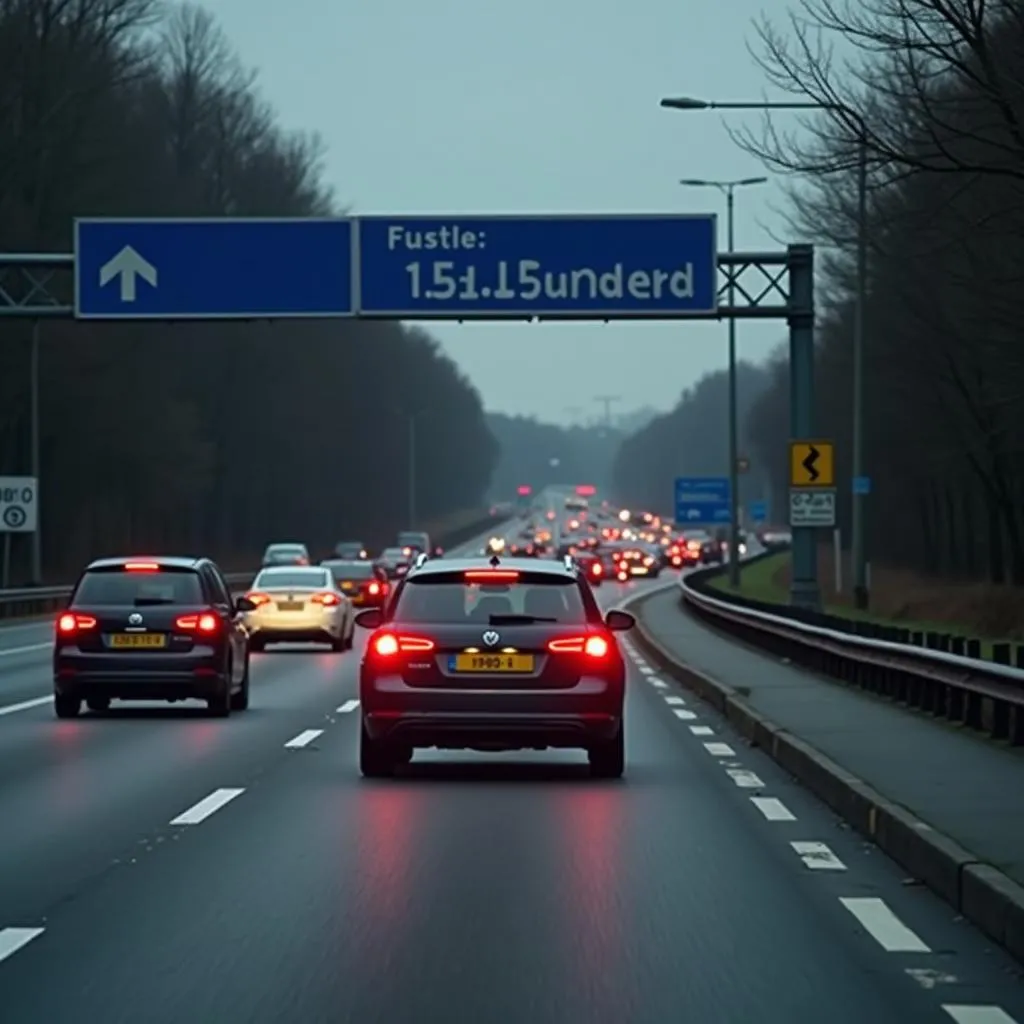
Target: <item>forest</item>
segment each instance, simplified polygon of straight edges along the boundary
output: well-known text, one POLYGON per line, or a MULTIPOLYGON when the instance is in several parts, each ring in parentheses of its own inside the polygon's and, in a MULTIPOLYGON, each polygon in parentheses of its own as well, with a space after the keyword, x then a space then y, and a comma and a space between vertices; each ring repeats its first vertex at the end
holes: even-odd
MULTIPOLYGON (((187 550, 212 554, 227 566, 246 566, 273 539, 302 540, 319 547, 349 536, 380 544, 406 523, 410 502, 420 525, 481 506, 499 450, 485 422, 480 396, 428 334, 399 324, 333 321, 95 324, 41 318, 38 329, 40 511, 44 579, 63 583, 91 556, 126 550, 187 550)), ((345 212, 323 178, 323 147, 316 137, 284 128, 210 13, 198 6, 142 0, 0 0, 0 253, 69 252, 75 216, 310 216, 345 212)), ((0 316, 0 475, 32 474, 32 320, 0 316)), ((25 298, 36 284, 13 265, 0 266, 0 298, 5 306, 25 298)), ((29 536, 14 535, 11 583, 30 582, 29 536)), ((50 293, 69 303, 70 283, 58 276, 48 284, 50 293)))
MULTIPOLYGON (((817 291, 819 310, 816 386, 818 434, 835 439, 842 526, 849 524, 853 414, 852 371, 859 152, 863 145, 867 166, 867 289, 864 307, 864 472, 872 479, 866 519, 869 559, 937 576, 1024 584, 1024 366, 1021 325, 1024 317, 1024 5, 1018 0, 982 4, 974 0, 805 0, 784 23, 770 16, 759 23, 754 48, 773 97, 827 106, 805 117, 779 112, 732 127, 737 143, 791 178, 791 236, 819 245, 817 291)), ((785 487, 788 387, 786 361, 781 358, 768 367, 772 382, 748 415, 747 431, 778 488, 785 487)))

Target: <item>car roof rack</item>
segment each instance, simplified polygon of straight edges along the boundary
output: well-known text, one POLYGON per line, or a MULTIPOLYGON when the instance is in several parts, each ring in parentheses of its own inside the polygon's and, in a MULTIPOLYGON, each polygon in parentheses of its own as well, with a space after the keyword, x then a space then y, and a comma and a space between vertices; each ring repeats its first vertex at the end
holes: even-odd
POLYGON ((421 552, 417 557, 414 562, 414 568, 421 568, 430 559, 426 552, 421 552))
POLYGON ((576 568, 576 564, 574 560, 573 556, 567 554, 564 557, 563 563, 567 571, 573 572, 576 568))

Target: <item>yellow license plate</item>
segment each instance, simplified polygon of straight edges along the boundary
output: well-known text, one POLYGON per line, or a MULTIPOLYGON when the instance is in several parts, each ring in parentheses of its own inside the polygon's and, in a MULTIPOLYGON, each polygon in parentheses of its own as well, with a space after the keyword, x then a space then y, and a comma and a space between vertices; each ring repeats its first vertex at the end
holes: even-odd
POLYGON ((534 656, 518 654, 464 654, 456 655, 450 668, 457 673, 531 673, 534 669, 534 656))
POLYGON ((347 592, 349 592, 356 589, 356 584, 351 582, 345 581, 342 584, 342 589, 347 592))
POLYGON ((634 574, 647 574, 648 571, 646 567, 639 566, 635 566, 630 570, 634 574))
POLYGON ((145 648, 149 649, 166 647, 166 636, 162 634, 116 634, 111 637, 111 646, 117 648, 145 648))

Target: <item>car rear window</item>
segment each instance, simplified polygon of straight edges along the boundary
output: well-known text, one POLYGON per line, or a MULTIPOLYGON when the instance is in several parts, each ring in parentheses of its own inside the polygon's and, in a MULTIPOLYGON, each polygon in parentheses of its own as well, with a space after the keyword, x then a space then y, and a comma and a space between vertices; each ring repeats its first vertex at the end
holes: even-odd
POLYGON ((76 606, 86 607, 117 606, 140 606, 165 604, 186 605, 202 604, 204 600, 200 576, 194 571, 107 571, 88 571, 80 581, 72 603, 76 606))
POLYGON ((373 578, 375 574, 372 564, 364 561, 344 562, 327 563, 326 567, 332 572, 336 579, 345 579, 352 580, 373 578))
POLYGON ((261 572, 254 583, 254 588, 313 588, 326 586, 328 582, 327 573, 321 569, 283 571, 279 570, 261 572))
POLYGON ((381 554, 381 559, 386 560, 404 560, 409 557, 403 548, 386 548, 381 554))
POLYGON ((400 593, 392 615, 395 620, 404 623, 461 624, 488 624, 492 615, 527 615, 562 623, 586 623, 587 615, 578 584, 572 579, 538 579, 500 585, 467 583, 459 577, 442 581, 409 579, 400 593))

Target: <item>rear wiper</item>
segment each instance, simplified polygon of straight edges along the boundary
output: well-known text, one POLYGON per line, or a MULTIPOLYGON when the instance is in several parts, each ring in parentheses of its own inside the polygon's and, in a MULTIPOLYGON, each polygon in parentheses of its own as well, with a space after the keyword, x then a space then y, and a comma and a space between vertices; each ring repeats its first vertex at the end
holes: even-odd
POLYGON ((558 622, 558 618, 527 615, 523 614, 491 614, 489 617, 489 625, 496 625, 531 624, 536 623, 554 623, 558 622))
POLYGON ((154 598, 136 598, 134 602, 134 607, 141 607, 173 604, 176 602, 172 599, 154 598))

